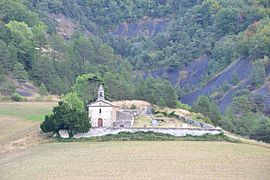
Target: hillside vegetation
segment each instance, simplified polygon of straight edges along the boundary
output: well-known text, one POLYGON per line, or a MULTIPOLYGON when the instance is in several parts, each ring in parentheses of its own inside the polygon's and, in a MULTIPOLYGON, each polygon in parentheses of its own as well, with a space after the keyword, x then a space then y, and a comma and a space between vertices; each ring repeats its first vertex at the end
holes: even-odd
MULTIPOLYGON (((190 108, 178 102, 179 99, 190 105, 194 105, 193 110, 201 113, 208 117, 212 123, 225 129, 242 135, 269 142, 270 136, 269 103, 270 95, 269 84, 270 62, 269 58, 270 46, 270 4, 268 0, 142 0, 106 1, 91 1, 81 0, 75 1, 53 0, 0 0, 0 92, 2 96, 11 96, 15 99, 20 99, 15 92, 27 95, 18 90, 18 84, 33 82, 39 90, 39 94, 45 95, 49 93, 61 95, 76 90, 77 85, 81 80, 92 82, 90 76, 104 82, 108 91, 108 99, 114 100, 133 99, 145 100, 163 107, 183 107, 190 108), (209 97, 199 97, 205 94, 209 97), (220 114, 220 109, 224 115, 220 114)), ((86 101, 91 99, 82 99, 86 101)))

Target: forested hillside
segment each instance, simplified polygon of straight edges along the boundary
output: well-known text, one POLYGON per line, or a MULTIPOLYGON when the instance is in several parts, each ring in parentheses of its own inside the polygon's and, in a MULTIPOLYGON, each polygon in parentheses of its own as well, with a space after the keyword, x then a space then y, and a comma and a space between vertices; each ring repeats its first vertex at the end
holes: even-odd
POLYGON ((180 100, 190 105, 195 104, 194 110, 212 118, 213 123, 234 132, 249 136, 260 137, 257 132, 264 134, 269 131, 270 97, 269 82, 270 68, 270 4, 269 0, 131 0, 115 1, 103 0, 99 1, 89 0, 66 1, 62 0, 0 0, 0 91, 3 96, 9 96, 16 92, 16 84, 23 84, 30 81, 43 92, 47 90, 52 94, 64 94, 71 91, 77 77, 83 74, 94 74, 103 79, 109 91, 110 99, 141 99, 163 106, 183 106, 176 100, 180 100), (217 114, 216 104, 223 113, 225 117, 204 113, 208 111, 217 114), (205 104, 209 109, 199 109, 205 104), (266 128, 261 133, 261 126, 266 128), (239 103, 246 105, 238 107, 239 103), (205 94, 207 98, 201 96, 205 94))

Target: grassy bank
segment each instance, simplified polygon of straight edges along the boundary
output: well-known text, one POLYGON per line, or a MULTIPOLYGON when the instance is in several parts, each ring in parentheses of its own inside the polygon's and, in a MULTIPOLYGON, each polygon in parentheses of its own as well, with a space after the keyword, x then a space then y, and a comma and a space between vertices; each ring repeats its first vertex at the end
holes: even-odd
POLYGON ((115 141, 215 141, 234 142, 236 143, 240 141, 228 137, 222 134, 218 135, 214 135, 194 136, 190 136, 190 135, 183 137, 176 137, 172 135, 160 133, 150 132, 137 132, 133 133, 127 132, 123 132, 113 135, 111 134, 99 137, 83 138, 76 139, 74 138, 65 139, 61 138, 57 138, 55 139, 59 142, 94 142, 115 141))

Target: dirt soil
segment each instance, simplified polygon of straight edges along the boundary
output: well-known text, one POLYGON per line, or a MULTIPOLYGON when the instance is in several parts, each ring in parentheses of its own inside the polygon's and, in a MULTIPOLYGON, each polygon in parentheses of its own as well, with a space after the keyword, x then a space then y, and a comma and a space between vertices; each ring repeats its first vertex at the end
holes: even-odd
POLYGON ((175 141, 171 142, 157 141, 139 142, 103 142, 55 143, 43 144, 29 148, 25 154, 1 166, 0 175, 3 179, 68 179, 176 179, 180 178, 187 179, 270 179, 270 149, 252 145, 221 142, 203 142, 175 141))
POLYGON ((122 108, 130 108, 133 103, 136 107, 137 108, 141 108, 151 106, 151 104, 145 101, 139 100, 125 100, 121 101, 114 101, 113 104, 114 104, 121 107, 122 108))

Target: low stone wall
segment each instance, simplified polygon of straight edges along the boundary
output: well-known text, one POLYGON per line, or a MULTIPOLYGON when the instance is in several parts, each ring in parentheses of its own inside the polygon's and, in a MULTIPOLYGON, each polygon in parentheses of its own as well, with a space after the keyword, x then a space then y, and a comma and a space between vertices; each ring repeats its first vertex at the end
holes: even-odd
POLYGON ((189 124, 203 128, 215 128, 213 126, 204 122, 199 122, 192 119, 187 118, 183 116, 178 115, 180 116, 176 117, 181 120, 182 120, 188 124, 189 124))
POLYGON ((74 136, 74 138, 85 138, 90 137, 103 136, 109 134, 117 134, 121 132, 128 132, 132 133, 139 132, 152 132, 168 134, 179 137, 184 136, 190 135, 193 136, 200 136, 208 134, 213 135, 217 135, 223 133, 222 129, 218 128, 208 128, 210 129, 202 128, 92 128, 86 133, 79 133, 74 136))
POLYGON ((126 121, 122 120, 118 120, 114 122, 113 123, 113 127, 117 128, 124 127, 132 127, 133 125, 134 120, 130 120, 126 121))
POLYGON ((131 114, 121 111, 117 111, 117 120, 123 121, 132 120, 133 120, 133 116, 131 114))

